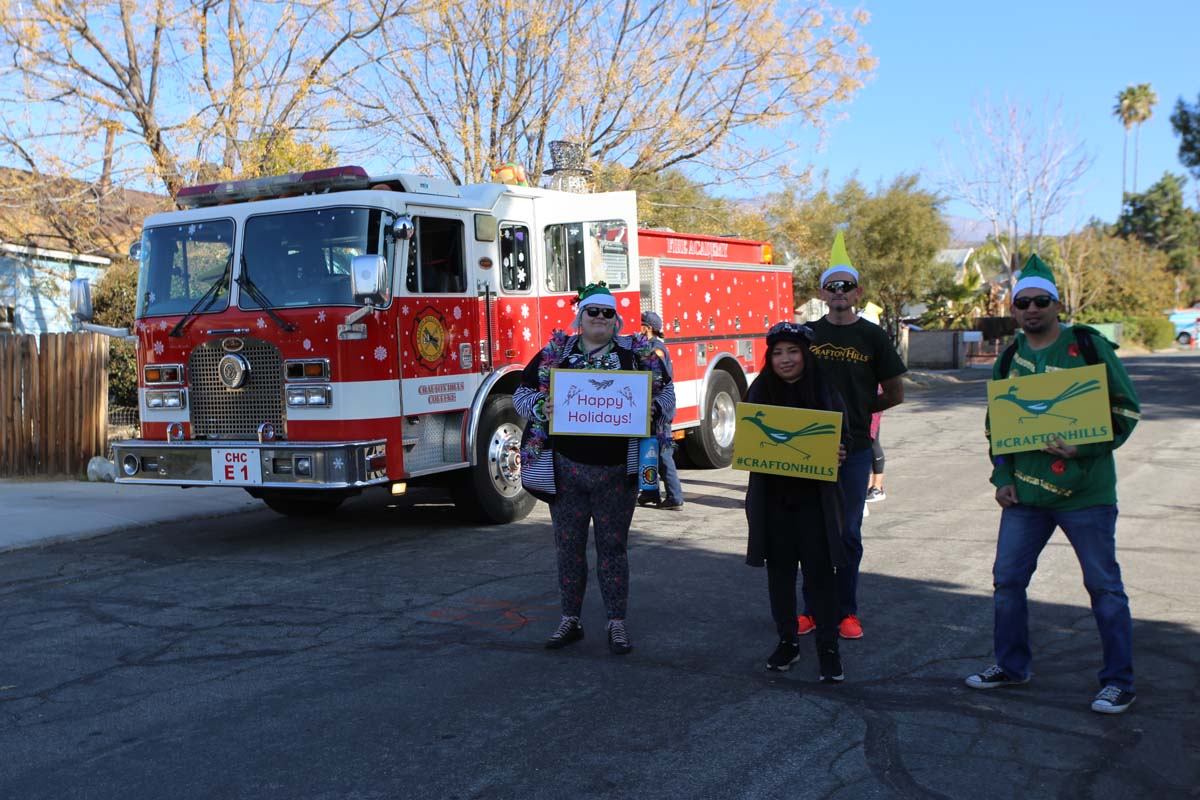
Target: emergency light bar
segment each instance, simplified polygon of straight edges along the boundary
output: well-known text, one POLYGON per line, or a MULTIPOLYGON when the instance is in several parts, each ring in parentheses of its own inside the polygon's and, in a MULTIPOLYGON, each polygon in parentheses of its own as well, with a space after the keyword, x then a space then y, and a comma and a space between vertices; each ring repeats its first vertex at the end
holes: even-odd
POLYGON ((293 196, 334 191, 367 189, 371 181, 364 168, 357 166, 340 167, 252 179, 186 187, 180 190, 176 197, 176 205, 183 209, 204 207, 250 200, 293 196))

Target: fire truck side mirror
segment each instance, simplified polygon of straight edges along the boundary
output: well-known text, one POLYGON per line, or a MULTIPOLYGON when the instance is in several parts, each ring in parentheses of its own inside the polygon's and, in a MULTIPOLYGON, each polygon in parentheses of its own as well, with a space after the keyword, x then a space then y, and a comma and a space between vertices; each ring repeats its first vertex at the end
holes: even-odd
POLYGON ((384 282, 387 276, 386 261, 382 255, 360 255, 353 258, 351 269, 351 285, 353 296, 356 302, 364 304, 381 304, 386 302, 387 288, 384 282))
POLYGON ((76 278, 71 281, 70 288, 70 304, 72 316, 80 321, 87 322, 93 318, 93 308, 90 293, 90 284, 87 278, 76 278))
POLYGON ((415 234, 415 227, 410 216, 405 215, 397 218, 391 227, 391 236, 396 241, 407 241, 412 239, 415 234))

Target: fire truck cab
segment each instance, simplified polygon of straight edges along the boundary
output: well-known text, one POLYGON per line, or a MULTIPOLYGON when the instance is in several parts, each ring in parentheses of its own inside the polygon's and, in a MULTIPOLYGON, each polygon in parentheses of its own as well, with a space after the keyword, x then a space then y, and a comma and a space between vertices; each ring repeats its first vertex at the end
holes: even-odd
POLYGON ((286 515, 327 513, 367 486, 390 486, 398 494, 410 483, 435 480, 448 484, 456 504, 481 521, 501 523, 525 517, 535 501, 521 488, 519 446, 524 424, 510 402, 522 369, 550 336, 573 320, 572 299, 580 287, 603 279, 614 292, 625 333, 637 332, 642 308, 660 313, 674 366, 678 407, 674 428, 692 462, 713 467, 730 463, 735 407, 764 356, 763 332, 775 321, 792 318, 791 272, 772 265, 769 244, 638 229, 633 192, 581 194, 493 183, 462 186, 415 174, 371 177, 358 166, 188 188, 176 197, 180 210, 148 217, 140 240, 138 298, 134 328, 139 364, 140 438, 113 444, 119 482, 193 486, 239 486, 286 515))

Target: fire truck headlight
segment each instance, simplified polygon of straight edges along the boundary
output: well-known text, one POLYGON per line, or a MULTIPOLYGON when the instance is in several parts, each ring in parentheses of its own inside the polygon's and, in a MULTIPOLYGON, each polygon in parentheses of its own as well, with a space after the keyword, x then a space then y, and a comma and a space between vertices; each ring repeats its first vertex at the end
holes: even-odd
POLYGON ((151 409, 159 409, 166 408, 177 409, 186 407, 186 390, 150 390, 146 392, 146 406, 151 409))
POLYGON ((301 406, 306 404, 306 395, 304 387, 292 388, 289 387, 287 391, 287 402, 289 406, 301 406))
POLYGON ((312 464, 311 457, 306 455, 299 455, 295 457, 293 470, 295 476, 312 477, 312 464))
POLYGON ((305 391, 306 399, 306 404, 312 406, 330 406, 331 392, 330 387, 326 386, 320 386, 318 387, 306 387, 305 391))
POLYGON ((124 473, 128 476, 133 476, 139 471, 140 465, 138 457, 132 454, 127 454, 122 461, 122 466, 124 473))

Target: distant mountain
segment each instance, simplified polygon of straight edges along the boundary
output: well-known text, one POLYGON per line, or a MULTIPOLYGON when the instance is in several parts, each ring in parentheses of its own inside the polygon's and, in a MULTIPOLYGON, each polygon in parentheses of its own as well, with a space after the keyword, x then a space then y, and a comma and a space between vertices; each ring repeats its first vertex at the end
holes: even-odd
POLYGON ((951 215, 945 215, 945 219, 950 227, 950 241, 951 247, 959 247, 976 246, 985 242, 991 233, 991 225, 988 221, 968 218, 951 215))

